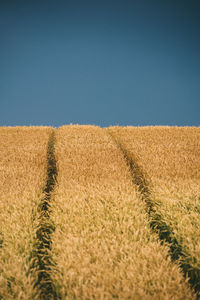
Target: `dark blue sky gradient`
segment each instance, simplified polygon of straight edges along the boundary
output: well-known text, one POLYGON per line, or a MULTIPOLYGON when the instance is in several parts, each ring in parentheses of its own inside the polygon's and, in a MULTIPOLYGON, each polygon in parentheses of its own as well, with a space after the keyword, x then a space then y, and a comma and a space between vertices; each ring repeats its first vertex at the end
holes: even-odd
POLYGON ((179 0, 153 1, 149 0, 93 1, 74 1, 48 0, 20 1, 0 0, 0 126, 31 125, 49 125, 58 126, 71 123, 86 124, 94 124, 102 126, 117 125, 188 125, 200 126, 200 0, 179 0))

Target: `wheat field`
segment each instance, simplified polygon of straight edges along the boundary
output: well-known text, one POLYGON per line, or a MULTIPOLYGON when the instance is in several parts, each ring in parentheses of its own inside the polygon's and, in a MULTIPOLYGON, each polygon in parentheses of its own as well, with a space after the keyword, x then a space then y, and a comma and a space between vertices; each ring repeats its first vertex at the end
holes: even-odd
POLYGON ((200 292, 200 242, 198 230, 200 223, 199 219, 200 211, 200 157, 200 127, 116 127, 103 128, 87 125, 67 125, 56 129, 49 127, 0 127, 0 256, 1 260, 0 271, 0 299, 158 299, 198 299, 200 292))
POLYGON ((37 211, 38 204, 43 196, 42 189, 46 181, 46 151, 49 135, 49 128, 41 127, 17 127, 11 128, 1 127, 0 130, 0 220, 0 235, 1 239, 0 258, 0 299, 33 299, 35 294, 34 284, 35 274, 30 272, 31 258, 37 225, 38 220, 37 211))

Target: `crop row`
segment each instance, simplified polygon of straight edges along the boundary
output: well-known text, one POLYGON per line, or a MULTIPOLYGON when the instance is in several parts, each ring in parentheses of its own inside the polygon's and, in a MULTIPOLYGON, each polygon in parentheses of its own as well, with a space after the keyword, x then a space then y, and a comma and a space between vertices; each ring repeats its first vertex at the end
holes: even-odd
POLYGON ((200 227, 200 221, 199 217, 200 211, 200 196, 199 191, 200 173, 199 175, 200 163, 199 159, 200 151, 200 128, 156 127, 146 127, 142 128, 126 127, 127 128, 111 127, 109 131, 133 164, 137 165, 143 177, 148 193, 141 191, 151 208, 150 216, 151 220, 151 224, 158 232, 161 238, 169 243, 171 250, 171 257, 178 260, 186 276, 189 276, 189 281, 198 293, 200 292, 200 245, 198 228, 200 227))
POLYGON ((31 269, 32 261, 32 254, 36 240, 36 232, 39 224, 38 207, 41 200, 44 196, 43 190, 46 180, 46 170, 47 166, 46 161, 47 145, 49 137, 50 128, 30 127, 20 127, 10 128, 2 127, 0 130, 0 168, 0 232, 1 238, 0 261, 0 299, 25 299, 33 299, 37 293, 35 286, 35 282, 37 277, 37 270, 31 269))
POLYGON ((53 280, 60 289, 59 293, 62 299, 110 299, 114 298, 123 299, 152 299, 152 295, 156 299, 193 299, 192 293, 178 266, 171 262, 168 253, 168 247, 160 244, 157 234, 152 233, 145 211, 145 205, 142 200, 134 185, 122 153, 105 130, 92 126, 66 126, 57 129, 55 150, 58 172, 57 183, 52 203, 52 218, 56 229, 52 236, 52 253, 53 259, 56 263, 58 272, 53 272, 53 280))

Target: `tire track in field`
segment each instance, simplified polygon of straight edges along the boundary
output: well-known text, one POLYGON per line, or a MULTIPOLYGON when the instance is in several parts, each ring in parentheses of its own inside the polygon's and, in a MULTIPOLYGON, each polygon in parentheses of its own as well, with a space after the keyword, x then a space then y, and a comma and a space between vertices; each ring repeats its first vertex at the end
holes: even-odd
POLYGON ((177 240, 174 233, 172 228, 163 220, 161 215, 156 211, 156 205, 151 199, 151 193, 149 187, 149 183, 145 177, 140 166, 138 165, 137 161, 132 159, 129 153, 123 146, 117 138, 108 130, 108 133, 122 153, 130 172, 133 184, 137 186, 143 201, 146 203, 147 212, 150 220, 150 225, 151 229, 159 235, 161 242, 167 242, 170 250, 170 254, 172 261, 178 261, 181 268, 184 274, 184 276, 189 278, 189 282, 190 284, 197 294, 197 299, 200 299, 200 268, 194 268, 191 264, 191 262, 196 262, 196 258, 191 256, 183 250, 182 246, 177 240))
POLYGON ((56 182, 57 174, 57 169, 55 156, 54 151, 55 136, 55 132, 53 129, 49 137, 47 152, 47 176, 46 185, 44 191, 45 197, 41 201, 38 207, 39 217, 39 224, 37 228, 36 235, 36 240, 33 251, 31 255, 32 262, 31 268, 36 274, 36 281, 34 286, 40 295, 39 299, 45 300, 50 299, 60 299, 60 298, 56 291, 55 286, 52 280, 51 275, 51 269, 55 264, 52 259, 50 254, 51 248, 51 236, 55 229, 50 217, 51 211, 50 207, 51 199, 51 194, 54 188, 56 182))

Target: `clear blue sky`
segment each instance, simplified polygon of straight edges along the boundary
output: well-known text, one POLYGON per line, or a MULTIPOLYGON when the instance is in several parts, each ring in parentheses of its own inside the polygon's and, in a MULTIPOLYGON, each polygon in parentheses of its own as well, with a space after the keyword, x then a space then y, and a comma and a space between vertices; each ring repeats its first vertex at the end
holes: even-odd
POLYGON ((64 1, 60 0, 0 0, 0 126, 31 125, 49 125, 58 126, 71 123, 80 124, 94 124, 102 126, 117 125, 179 125, 200 126, 200 0, 194 0, 136 0, 95 0, 91 1, 81 0, 64 1))

